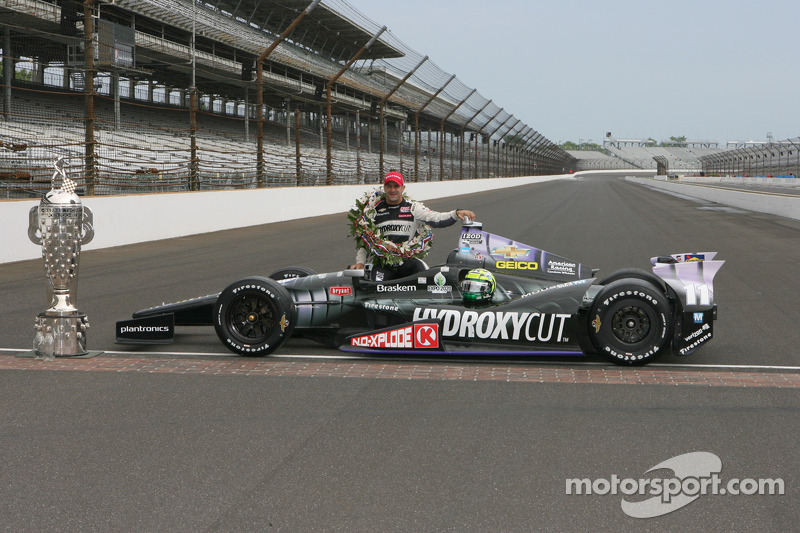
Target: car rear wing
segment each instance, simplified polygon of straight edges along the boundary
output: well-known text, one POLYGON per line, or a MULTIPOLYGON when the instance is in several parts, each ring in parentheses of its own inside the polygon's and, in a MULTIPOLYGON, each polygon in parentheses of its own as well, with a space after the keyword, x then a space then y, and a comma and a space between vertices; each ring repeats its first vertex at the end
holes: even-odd
POLYGON ((684 253, 652 258, 653 272, 664 281, 677 297, 679 305, 675 312, 675 334, 673 340, 673 352, 677 355, 687 355, 694 351, 713 337, 713 322, 717 317, 717 307, 715 302, 713 280, 725 260, 715 260, 716 252, 703 252, 701 253, 684 253))

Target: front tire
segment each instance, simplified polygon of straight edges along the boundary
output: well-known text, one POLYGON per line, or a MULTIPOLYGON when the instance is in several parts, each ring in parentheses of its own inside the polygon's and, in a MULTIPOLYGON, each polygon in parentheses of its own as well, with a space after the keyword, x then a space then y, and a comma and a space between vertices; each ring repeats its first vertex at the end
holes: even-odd
POLYGON ((281 285, 275 281, 267 278, 255 277, 240 280, 232 284, 222 291, 216 301, 213 310, 214 327, 219 338, 228 349, 242 356, 265 356, 276 350, 291 334, 294 327, 295 307, 289 292, 281 285))
POLYGON ((605 286, 596 296, 591 310, 589 327, 592 339, 599 353, 614 364, 630 366, 644 365, 656 359, 671 341, 673 326, 669 303, 665 294, 648 282, 638 279, 622 279, 605 286))

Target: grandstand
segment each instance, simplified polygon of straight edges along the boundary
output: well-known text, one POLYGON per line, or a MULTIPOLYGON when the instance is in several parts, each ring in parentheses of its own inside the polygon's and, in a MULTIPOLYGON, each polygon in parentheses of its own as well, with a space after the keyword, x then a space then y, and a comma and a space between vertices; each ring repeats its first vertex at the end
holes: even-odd
POLYGON ((403 171, 414 181, 558 173, 573 169, 576 159, 506 110, 442 69, 353 8, 344 0, 309 1, 287 0, 220 0, 212 3, 183 0, 0 0, 0 47, 2 51, 2 116, 0 120, 0 184, 5 197, 37 195, 48 188, 53 158, 67 157, 69 174, 90 194, 370 182, 392 167, 403 171))

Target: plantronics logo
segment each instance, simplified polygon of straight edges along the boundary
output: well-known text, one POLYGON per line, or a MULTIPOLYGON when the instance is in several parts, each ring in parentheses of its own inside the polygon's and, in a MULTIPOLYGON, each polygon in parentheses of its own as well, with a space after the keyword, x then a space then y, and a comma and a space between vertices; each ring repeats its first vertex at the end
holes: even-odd
POLYGON ((703 495, 784 495, 785 491, 784 481, 780 478, 754 479, 745 479, 733 478, 724 483, 719 474, 722 469, 722 462, 719 456, 710 452, 701 451, 687 453, 670 458, 650 468, 645 474, 666 470, 670 471, 675 475, 668 477, 653 475, 649 478, 642 476, 621 479, 616 475, 612 475, 610 479, 603 478, 591 480, 587 478, 574 478, 566 480, 566 495, 618 495, 622 493, 621 506, 623 513, 634 518, 652 518, 665 515, 688 505, 703 495))
POLYGON ((120 329, 120 333, 138 333, 161 332, 169 332, 170 328, 167 326, 122 326, 120 329))

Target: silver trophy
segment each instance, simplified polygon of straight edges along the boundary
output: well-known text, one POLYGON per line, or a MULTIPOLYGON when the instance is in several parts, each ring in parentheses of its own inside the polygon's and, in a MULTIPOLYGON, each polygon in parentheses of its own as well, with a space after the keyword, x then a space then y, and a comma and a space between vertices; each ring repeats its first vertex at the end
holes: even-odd
POLYGON ((86 331, 89 326, 87 317, 75 307, 80 248, 91 241, 94 235, 92 211, 83 205, 75 190, 75 183, 65 174, 63 158, 57 160, 52 180, 52 188, 40 202, 39 206, 30 208, 28 234, 31 241, 41 245, 48 280, 47 293, 50 300, 50 308, 37 316, 35 324, 36 333, 33 344, 34 358, 52 361, 55 357, 62 357, 86 355, 86 331), (60 188, 56 188, 56 179, 60 177, 60 188))

